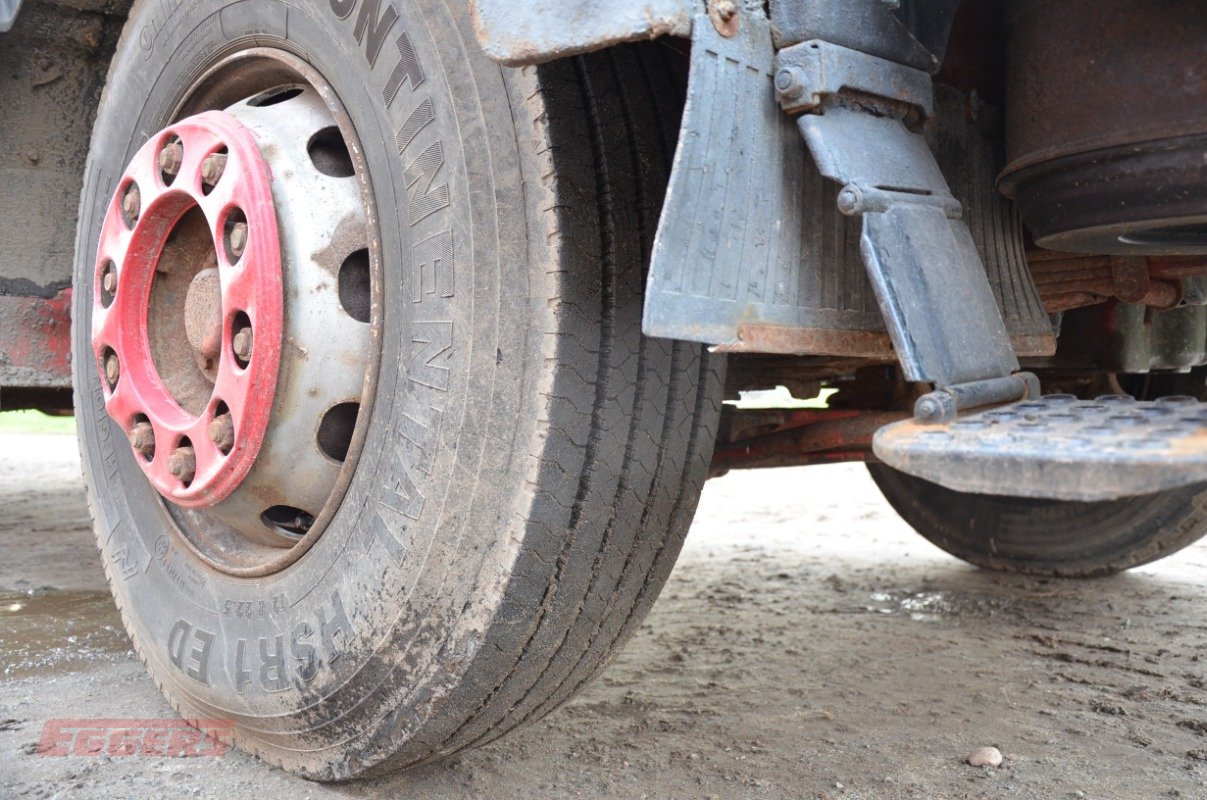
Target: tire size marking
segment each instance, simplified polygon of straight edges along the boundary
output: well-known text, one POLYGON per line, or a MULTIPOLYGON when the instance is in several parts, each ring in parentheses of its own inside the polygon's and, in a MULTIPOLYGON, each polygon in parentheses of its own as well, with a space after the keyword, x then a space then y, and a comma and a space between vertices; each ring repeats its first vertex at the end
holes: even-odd
POLYGON ((263 598, 253 601, 245 601, 226 599, 223 604, 223 616, 235 619, 243 619, 266 618, 283 614, 287 611, 289 606, 284 594, 276 593, 267 598, 263 598))
POLYGON ((234 647, 231 677, 236 693, 244 694, 247 686, 253 682, 264 692, 281 692, 293 686, 301 688, 317 677, 320 667, 332 665, 347 649, 353 637, 353 629, 338 590, 332 596, 329 610, 319 607, 313 621, 301 620, 288 633, 282 632, 259 637, 255 640, 237 639, 234 647))
POLYGON ((193 626, 181 618, 173 626, 168 636, 167 647, 170 660, 181 672, 205 685, 209 686, 209 663, 215 637, 214 633, 193 626))

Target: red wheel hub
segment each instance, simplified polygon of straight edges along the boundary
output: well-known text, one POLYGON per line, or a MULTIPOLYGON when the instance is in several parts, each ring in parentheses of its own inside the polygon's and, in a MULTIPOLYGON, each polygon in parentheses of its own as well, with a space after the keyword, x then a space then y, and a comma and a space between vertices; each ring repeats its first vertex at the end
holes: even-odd
POLYGON ((261 447, 269 421, 281 355, 283 315, 281 252, 269 170, 250 130, 226 112, 212 111, 188 118, 163 130, 143 146, 123 173, 103 224, 96 263, 92 339, 108 413, 124 429, 149 480, 163 496, 186 508, 212 506, 227 497, 247 475, 261 447), (197 208, 203 214, 214 251, 206 256, 217 267, 201 271, 188 288, 182 336, 204 364, 213 389, 200 412, 186 410, 164 383, 153 355, 148 319, 159 310, 151 304, 153 282, 169 268, 160 261, 181 219, 197 208))

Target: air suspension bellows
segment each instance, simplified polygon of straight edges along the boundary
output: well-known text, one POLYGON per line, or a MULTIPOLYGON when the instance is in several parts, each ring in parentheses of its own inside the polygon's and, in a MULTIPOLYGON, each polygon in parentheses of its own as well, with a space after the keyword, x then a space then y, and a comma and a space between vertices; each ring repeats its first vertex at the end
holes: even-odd
POLYGON ((1007 165, 1000 178, 1001 189, 1017 202, 1025 222, 1041 247, 1084 253, 1189 255, 1207 253, 1207 6, 1199 0, 1055 0, 1016 0, 1010 4, 1007 106, 1007 165))

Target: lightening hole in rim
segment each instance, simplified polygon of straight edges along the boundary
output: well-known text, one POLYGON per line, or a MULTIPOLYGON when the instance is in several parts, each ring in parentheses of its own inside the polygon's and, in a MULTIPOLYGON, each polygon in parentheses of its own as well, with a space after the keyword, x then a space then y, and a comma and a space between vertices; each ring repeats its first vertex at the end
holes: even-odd
POLYGON ((370 323, 372 298, 371 285, 371 267, 368 249, 361 249, 354 252, 345 259, 338 272, 338 293, 340 302, 345 311, 355 320, 362 323, 370 323))
POLYGON ((298 539, 304 536, 314 523, 314 515, 295 507, 284 505, 275 505, 265 510, 261 515, 261 520, 266 527, 288 537, 298 539))
POLYGON ((258 108, 273 106, 295 98, 303 93, 304 87, 297 85, 282 85, 264 91, 247 100, 247 105, 258 108))
POLYGON ((316 437, 317 444, 322 453, 334 461, 343 463, 346 459, 351 443, 356 424, 360 406, 358 402, 345 402, 334 405, 325 412, 319 426, 316 437))
POLYGON ((346 143, 338 127, 333 125, 319 131, 312 136, 307 147, 311 161, 317 170, 325 176, 339 178, 355 177, 355 167, 346 143))

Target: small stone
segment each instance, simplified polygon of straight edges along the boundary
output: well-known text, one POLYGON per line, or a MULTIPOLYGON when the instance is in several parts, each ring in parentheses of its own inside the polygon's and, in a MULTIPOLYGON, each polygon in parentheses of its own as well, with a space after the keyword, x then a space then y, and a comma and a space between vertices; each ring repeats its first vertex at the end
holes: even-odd
POLYGON ((966 761, 970 766, 977 767, 987 766, 995 768, 1000 766, 1003 760, 1001 752, 996 747, 982 747, 974 750, 966 756, 966 761))

